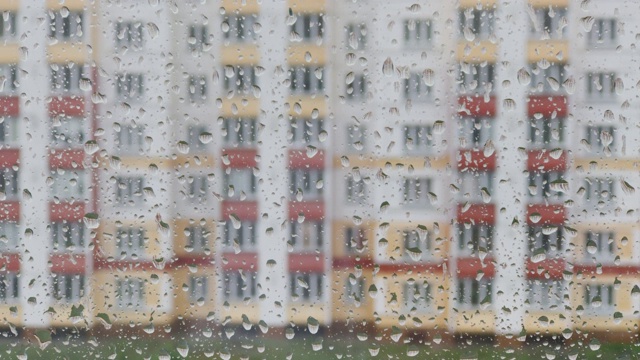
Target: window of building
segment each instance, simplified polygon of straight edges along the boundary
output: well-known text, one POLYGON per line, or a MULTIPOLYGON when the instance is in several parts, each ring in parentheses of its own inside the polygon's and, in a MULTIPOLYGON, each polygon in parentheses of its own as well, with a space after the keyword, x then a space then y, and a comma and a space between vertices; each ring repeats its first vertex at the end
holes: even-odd
POLYGON ((457 296, 456 300, 459 308, 464 309, 477 309, 486 305, 487 307, 492 301, 492 281, 489 279, 484 279, 478 280, 470 278, 457 279, 457 296))
POLYGON ((250 252, 256 250, 257 238, 257 224, 252 221, 248 221, 244 220, 240 222, 240 225, 237 229, 232 220, 226 220, 224 230, 223 244, 226 250, 240 252, 238 251, 250 252))
POLYGON ((230 147, 240 147, 253 146, 256 144, 257 136, 257 127, 258 121, 254 118, 225 118, 224 121, 224 130, 223 128, 225 146, 230 147))
POLYGON ((13 168, 0 168, 0 193, 4 194, 7 199, 15 199, 18 195, 18 170, 14 170, 13 168))
POLYGON ((587 43, 590 48, 610 48, 616 46, 618 42, 617 38, 618 24, 617 19, 613 18, 596 18, 593 23, 591 30, 587 34, 587 43))
POLYGON ((616 98, 616 73, 596 72, 589 72, 586 77, 586 90, 588 98, 592 100, 610 101, 616 98))
POLYGON ((323 181, 324 175, 324 169, 290 169, 289 173, 290 183, 289 181, 290 189, 290 193, 292 197, 296 198, 301 190, 303 199, 307 200, 317 198, 322 196, 324 187, 318 185, 323 181))
POLYGON ((321 273, 292 273, 290 276, 290 280, 291 300, 304 303, 310 303, 322 301, 324 290, 324 275, 321 273))
POLYGON ((494 72, 494 64, 461 63, 460 67, 458 83, 459 83, 459 91, 462 93, 492 93, 494 88, 495 73, 494 72))
POLYGON ((473 34, 475 39, 486 39, 493 34, 496 18, 494 9, 490 9, 473 7, 470 7, 465 9, 461 9, 459 13, 460 33, 468 39, 468 34, 473 34))
POLYGON ((125 124, 116 128, 115 137, 116 141, 115 143, 118 153, 135 155, 144 152, 144 136, 145 130, 144 126, 133 124, 125 124))
POLYGON ((616 128, 612 126, 599 125, 601 126, 587 126, 585 139, 589 146, 590 152, 594 154, 607 154, 611 155, 615 149, 615 136, 616 128))
POLYGON ((223 87, 225 91, 233 91, 237 93, 246 94, 250 93, 252 90, 252 86, 257 85, 257 79, 254 67, 249 65, 226 65, 224 68, 224 76, 223 87))
POLYGON ((534 9, 532 16, 532 24, 531 29, 532 37, 537 40, 552 39, 562 39, 566 36, 568 27, 567 12, 567 8, 552 6, 547 7, 542 7, 534 9))
POLYGON ((458 125, 459 146, 463 149, 469 149, 478 150, 484 147, 487 142, 492 139, 492 128, 490 119, 486 118, 478 118, 464 117, 459 120, 458 125))
POLYGON ((426 230, 414 229, 407 229, 402 232, 404 251, 404 256, 405 260, 413 260, 415 261, 427 259, 431 257, 431 250, 432 246, 430 233, 426 230))
POLYGON ((367 28, 365 24, 351 23, 345 26, 346 38, 346 42, 349 49, 356 50, 365 50, 367 43, 367 28))
POLYGON ((408 178, 408 177, 404 179, 403 185, 404 203, 407 205, 413 205, 430 206, 430 197, 429 193, 433 192, 433 180, 430 178, 408 178))
POLYGON ((292 145, 296 145, 300 146, 307 145, 319 145, 321 142, 321 136, 326 133, 324 129, 324 120, 319 118, 314 119, 306 118, 293 118, 290 122, 291 141, 292 145))
POLYGON ((83 252, 85 244, 85 233, 84 224, 79 221, 58 221, 50 223, 50 227, 53 251, 70 252, 83 252))
POLYGON ((362 125, 348 125, 346 134, 347 138, 347 144, 349 145, 348 150, 351 151, 355 151, 359 152, 364 150, 366 142, 365 143, 366 137, 366 128, 362 125))
POLYGON ((258 21, 256 14, 230 14, 225 16, 222 24, 222 28, 225 39, 236 42, 247 42, 256 39, 256 34, 254 30, 254 26, 258 21))
POLYGON ((0 252, 5 253, 14 253, 19 251, 18 247, 20 240, 20 227, 18 222, 14 221, 6 220, 2 220, 0 223, 0 252))
POLYGON ((353 75, 353 81, 346 84, 346 95, 347 99, 352 100, 365 100, 367 95, 367 90, 368 86, 367 77, 362 73, 357 73, 353 75))
POLYGON ((189 276, 189 301, 193 303, 194 302, 203 302, 207 300, 209 296, 208 295, 208 276, 189 276))
POLYGON ((556 226, 530 225, 528 228, 529 250, 529 255, 534 256, 540 252, 544 252, 546 258, 556 257, 562 255, 564 248, 564 231, 562 226, 556 226))
POLYGON ((412 72, 407 79, 404 79, 404 95, 405 99, 415 101, 428 101, 432 99, 433 87, 427 85, 421 73, 412 72))
POLYGON ((235 302, 245 301, 256 297, 257 293, 257 274, 253 272, 237 271, 239 272, 233 272, 225 272, 223 276, 224 288, 223 295, 224 301, 235 302))
POLYGON ((528 293, 528 305, 532 310, 539 311, 564 311, 563 303, 565 298, 566 288, 565 283, 561 280, 552 280, 532 279, 527 281, 528 293))
POLYGON ((0 64, 0 94, 4 95, 8 95, 13 94, 17 91, 18 83, 18 72, 16 64, 0 64))
POLYGON ((294 252, 311 252, 322 251, 324 240, 323 242, 324 230, 324 223, 320 220, 306 220, 302 223, 295 221, 290 221, 290 232, 291 236, 290 245, 294 252))
POLYGON ((15 304, 19 302, 20 298, 19 299, 20 291, 19 280, 17 274, 12 272, 5 272, 0 274, 0 303, 7 304, 15 304))
POLYGON ((115 40, 117 45, 121 46, 125 46, 134 48, 140 48, 144 45, 143 29, 143 25, 139 22, 126 21, 124 22, 115 22, 115 40))
POLYGON ((345 293, 344 300, 349 304, 361 304, 365 299, 365 280, 362 278, 357 278, 354 276, 349 276, 344 286, 345 293))
POLYGON ((366 245, 368 241, 365 228, 353 226, 349 226, 344 229, 344 236, 346 247, 347 253, 352 254, 357 254, 362 253, 365 249, 366 245))
MULTIPOLYGON (((65 148, 80 147, 84 144, 85 138, 85 119, 81 117, 56 116, 52 121, 51 135, 52 137, 51 141, 53 146, 57 148, 65 148)), ((17 123, 14 122, 13 129, 11 124, 8 124, 6 130, 12 133, 17 132, 17 123)))
POLYGON ((135 205, 140 204, 143 200, 142 193, 144 185, 144 177, 140 176, 120 176, 116 177, 116 181, 115 200, 118 205, 134 204, 135 205))
POLYGON ((224 173, 224 187, 223 187, 225 194, 228 199, 235 199, 244 200, 253 198, 257 192, 256 179, 253 169, 249 168, 229 168, 228 171, 224 173))
POLYGON ((589 204, 598 204, 598 206, 605 206, 612 207, 614 204, 615 190, 614 192, 615 182, 613 179, 605 178, 585 178, 583 185, 584 191, 584 200, 589 204))
POLYGON ((537 63, 531 65, 531 80, 529 85, 532 93, 557 93, 563 91, 563 83, 567 77, 567 73, 565 69, 565 65, 556 63, 552 64, 545 68, 540 67, 537 63))
POLYGON ((116 280, 116 305, 119 310, 136 311, 143 310, 145 307, 145 283, 144 279, 138 278, 130 278, 120 279, 116 280))
POLYGON ((564 191, 558 191, 564 187, 563 183, 566 181, 562 178, 564 173, 556 172, 529 172, 529 184, 528 188, 529 192, 529 199, 537 201, 558 201, 562 200, 564 191))
POLYGON ((201 103, 205 101, 207 97, 208 88, 207 85, 207 80, 206 76, 202 75, 191 75, 188 79, 188 88, 189 98, 192 102, 201 103))
POLYGON ((52 288, 53 286, 52 294, 53 298, 62 303, 75 303, 81 300, 85 293, 85 275, 81 274, 54 274, 52 276, 52 288))
POLYGON ((190 226, 185 228, 186 242, 186 248, 188 252, 201 253, 209 249, 208 237, 211 233, 203 226, 190 226))
POLYGON ((494 175, 492 172, 467 170, 459 173, 459 177, 457 183, 459 190, 458 192, 460 201, 475 203, 487 202, 493 192, 493 181, 494 175))
POLYGON ((191 51, 202 51, 207 48, 210 43, 209 38, 208 27, 205 25, 194 24, 189 26, 188 31, 188 37, 187 42, 191 51))
POLYGON ((145 245, 146 231, 144 228, 131 226, 117 229, 116 234, 116 239, 117 255, 123 258, 127 258, 135 260, 145 255, 145 245))
POLYGON ((430 154, 434 152, 435 143, 433 137, 433 129, 431 125, 408 125, 404 127, 404 137, 403 139, 405 147, 408 153, 425 154, 430 154))
POLYGON ((483 254, 491 253, 493 249, 493 242, 494 230, 492 225, 484 224, 477 224, 466 223, 457 225, 458 244, 459 256, 479 256, 483 254))
POLYGON ((616 297, 617 299, 615 288, 613 284, 589 284, 583 286, 583 299, 585 306, 585 310, 590 313, 602 314, 605 315, 610 316, 616 307, 616 297))
POLYGON ((296 33, 298 35, 305 41, 314 41, 322 40, 324 33, 324 15, 317 13, 305 13, 296 15, 296 21, 291 27, 291 31, 296 33))
POLYGON ((598 262, 610 263, 615 260, 616 256, 615 233, 612 231, 587 231, 585 234, 585 249, 586 247, 585 257, 589 260, 594 259, 598 262))
POLYGON ((49 11, 49 24, 50 28, 49 35, 52 38, 63 41, 78 41, 82 40, 83 34, 83 21, 84 15, 82 11, 68 11, 68 9, 65 11, 60 10, 54 11, 49 11))
POLYGON ((209 140, 206 138, 214 135, 207 135, 211 133, 209 133, 208 128, 204 125, 190 125, 187 130, 187 136, 186 140, 192 152, 201 152, 207 150, 208 146, 207 144, 209 140))
POLYGON ((406 45, 414 46, 419 45, 425 46, 430 44, 433 36, 432 23, 431 19, 404 19, 404 40, 406 45))
POLYGON ((85 186, 84 171, 75 171, 64 169, 56 169, 51 171, 51 177, 52 181, 51 186, 51 196, 58 199, 65 201, 80 200, 84 200, 85 186))
POLYGON ((0 40, 6 40, 15 38, 17 33, 16 21, 17 17, 17 13, 14 11, 10 11, 4 10, 0 15, 0 40))
POLYGON ((292 94, 316 94, 324 91, 324 68, 320 67, 294 66, 290 70, 290 88, 292 94))
POLYGON ((432 299, 431 288, 427 282, 425 281, 421 283, 414 280, 415 279, 411 279, 403 284, 403 291, 404 307, 405 311, 414 311, 421 313, 429 312, 431 310, 433 298, 432 299))
POLYGON ((144 94, 144 75, 139 73, 120 73, 116 75, 116 95, 119 100, 124 101, 130 101, 141 100, 144 94))
POLYGON ((347 202, 355 204, 362 205, 366 204, 368 200, 367 186, 365 182, 362 178, 354 176, 353 174, 347 175, 345 187, 346 187, 346 198, 347 202))
POLYGON ((63 94, 76 95, 81 92, 81 88, 80 84, 82 80, 86 78, 84 66, 80 64, 70 63, 61 64, 55 63, 51 63, 50 66, 51 72, 50 83, 52 92, 58 94, 63 94))
POLYGON ((187 182, 188 191, 187 196, 188 200, 194 203, 198 203, 207 201, 208 197, 209 183, 208 177, 205 173, 200 175, 195 175, 189 176, 187 182))
POLYGON ((559 147, 563 144, 565 129, 564 119, 554 118, 556 119, 544 118, 531 118, 530 123, 529 134, 530 146, 535 149, 544 149, 551 150, 559 147))

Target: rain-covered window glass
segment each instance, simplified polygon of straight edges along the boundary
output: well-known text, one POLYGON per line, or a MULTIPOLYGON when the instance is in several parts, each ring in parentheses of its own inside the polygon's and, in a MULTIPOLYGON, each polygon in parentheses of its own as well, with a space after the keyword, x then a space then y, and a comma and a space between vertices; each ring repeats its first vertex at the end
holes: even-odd
POLYGON ((4 10, 0 15, 0 40, 4 40, 13 39, 16 35, 17 31, 16 26, 17 12, 13 11, 4 10))
POLYGON ((407 205, 411 205, 430 206, 430 193, 433 193, 433 179, 426 177, 421 177, 417 178, 413 177, 408 177, 403 180, 403 185, 402 189, 404 196, 404 203, 407 205))
POLYGON ((425 81, 424 77, 422 73, 414 72, 410 72, 408 78, 404 80, 404 95, 405 99, 415 101, 430 101, 432 98, 433 86, 428 86, 425 81))
POLYGON ((187 40, 188 46, 191 51, 202 51, 209 46, 209 33, 207 25, 194 24, 188 27, 188 36, 187 40))
POLYGON ((478 280, 470 278, 457 279, 456 300, 459 308, 464 309, 478 309, 484 306, 490 305, 492 300, 492 282, 488 279, 484 279, 478 280))
POLYGON ((405 19, 404 22, 404 37, 405 45, 410 46, 418 46, 425 47, 431 44, 433 35, 432 22, 430 19, 405 19))
POLYGON ((304 199, 308 200, 322 196, 324 187, 320 186, 323 180, 324 172, 322 169, 292 169, 289 171, 290 183, 290 193, 296 200, 300 201, 304 199))
POLYGON ((490 202, 493 189, 493 180, 495 175, 491 172, 481 171, 473 171, 466 168, 464 171, 460 172, 456 187, 458 188, 459 200, 473 203, 490 202))
POLYGON ((189 281, 189 302, 197 302, 204 301, 208 298, 209 284, 207 276, 190 276, 189 281))
POLYGON ((190 149, 194 152, 204 152, 208 149, 208 145, 211 140, 212 134, 208 131, 208 127, 204 125, 192 125, 187 127, 187 136, 186 140, 188 144, 190 149))
POLYGON ((432 304, 433 298, 432 300, 431 287, 427 282, 419 282, 413 279, 411 279, 405 283, 403 287, 403 295, 405 311, 414 311, 418 313, 427 313, 431 311, 432 304))
POLYGON ((349 49, 356 50, 364 50, 367 45, 367 26, 362 23, 350 23, 345 26, 346 40, 347 45, 349 49))
POLYGON ((355 254, 363 252, 368 241, 366 233, 366 229, 362 227, 353 226, 349 226, 344 228, 344 236, 346 247, 346 251, 351 254, 355 254))
POLYGON ((293 118, 290 123, 291 140, 291 144, 295 146, 301 146, 312 145, 316 146, 321 145, 321 139, 325 137, 327 133, 324 129, 324 120, 320 118, 311 119, 307 118, 293 118))
POLYGON ((585 260, 593 260, 599 263, 612 263, 615 259, 616 255, 615 234, 613 231, 601 230, 600 231, 594 230, 590 230, 585 233, 585 260))
POLYGON ((365 74, 361 73, 351 73, 347 76, 346 93, 346 97, 350 100, 362 100, 366 99, 368 82, 365 74))
POLYGON ((131 227, 123 227, 116 230, 116 240, 117 256, 122 259, 127 259, 136 260, 145 255, 145 245, 146 230, 141 227, 129 226, 131 227))
POLYGON ((295 66, 290 69, 290 88, 292 94, 307 94, 318 95, 324 91, 324 68, 320 67, 295 66))
POLYGON ((256 14, 230 14, 225 16, 222 25, 222 29, 225 39, 235 42, 241 43, 256 39, 255 27, 260 25, 256 14))
POLYGON ((119 127, 115 133, 115 143, 118 154, 132 155, 139 154, 144 151, 144 134, 145 130, 143 125, 131 124, 124 124, 119 127))
POLYGON ((532 172, 529 173, 529 179, 528 190, 530 201, 539 201, 556 202, 562 200, 563 196, 563 185, 566 181, 562 178, 563 174, 559 172, 532 172))
POLYGON ((582 189, 578 191, 583 194, 585 202, 590 206, 607 207, 614 207, 615 195, 614 186, 615 188, 615 179, 601 177, 601 178, 592 177, 590 178, 585 178, 583 184, 582 189))
POLYGON ((196 102, 200 103, 206 101, 208 89, 207 84, 207 80, 206 76, 202 75, 190 75, 187 81, 189 98, 192 102, 196 102))
POLYGON ((71 11, 67 10, 49 11, 48 18, 49 16, 49 28, 50 26, 49 36, 58 40, 67 41, 81 41, 83 36, 83 23, 84 13, 81 11, 71 11))
POLYGON ((477 150, 483 148, 487 142, 492 139, 492 134, 491 119, 487 118, 469 117, 463 117, 458 121, 458 125, 459 147, 462 149, 470 149, 477 150))
POLYGON ((357 278, 354 276, 349 276, 347 280, 344 285, 345 293, 344 299, 347 303, 352 304, 361 304, 365 299, 365 280, 362 278, 357 278))
POLYGON ((13 94, 17 90, 18 84, 18 73, 16 64, 0 64, 0 95, 4 95, 13 94))
POLYGON ((85 294, 85 275, 79 274, 54 274, 52 276, 52 294, 53 298, 60 302, 69 304, 78 302, 85 294))
POLYGON ((238 252, 243 251, 247 252, 251 251, 255 251, 257 243, 256 228, 256 223, 252 221, 240 221, 240 226, 239 227, 231 220, 225 222, 223 240, 223 244, 226 250, 238 252))
POLYGON ((2 220, 0 223, 0 251, 8 253, 15 253, 18 249, 18 245, 20 241, 19 233, 20 231, 18 222, 9 220, 2 220))
POLYGON ((361 205, 365 204, 368 200, 367 186, 364 180, 360 177, 355 176, 351 174, 347 176, 345 185, 346 189, 346 198, 347 202, 361 205))
POLYGON ((487 40, 494 32, 496 18, 494 9, 472 7, 459 10, 459 15, 460 33, 469 41, 473 41, 474 39, 487 40))
POLYGON ((591 154, 601 154, 610 155, 615 152, 615 136, 614 138, 616 127, 609 125, 590 125, 585 128, 586 132, 584 140, 588 143, 585 144, 591 154))
POLYGON ((19 297, 20 293, 20 288, 18 276, 15 272, 6 272, 1 274, 0 275, 0 303, 9 305, 18 303, 20 299, 19 297))
POLYGON ((458 249, 458 255, 463 256, 482 256, 491 252, 493 247, 493 243, 494 229, 492 225, 484 224, 477 224, 466 223, 457 225, 458 249))
POLYGON ((119 100, 124 101, 130 101, 141 100, 145 92, 144 83, 144 75, 139 73, 120 73, 116 75, 116 95, 119 100))
POLYGON ((224 173, 224 195, 229 199, 233 199, 244 200, 253 198, 257 192, 256 184, 257 185, 254 169, 249 168, 229 168, 228 171, 224 173))
POLYGON ((257 138, 257 120, 254 118, 226 118, 222 120, 224 126, 223 130, 224 138, 223 138, 225 146, 230 147, 239 147, 254 146, 257 138))
POLYGON ((323 295, 324 277, 323 273, 292 273, 290 277, 291 300, 295 302, 308 303, 318 302, 322 300, 323 295))
POLYGON ((615 73, 603 72, 590 72, 586 74, 586 90, 587 96, 590 100, 611 101, 616 98, 616 89, 622 86, 617 84, 620 80, 617 78, 615 73))
MULTIPOLYGON (((51 137, 52 135, 51 145, 56 148, 70 148, 82 146, 85 139, 85 119, 81 117, 56 116, 52 120, 51 137)), ((15 128, 16 124, 12 126, 10 121, 7 123, 8 118, 5 122, 4 128, 11 134, 11 138, 17 137, 17 129, 15 128)), ((8 135, 5 132, 5 137, 8 135)))
POLYGON ((595 314, 610 315, 614 310, 617 302, 616 297, 615 285, 611 284, 597 284, 593 283, 591 284, 583 285, 582 288, 583 292, 584 308, 588 313, 595 314))
POLYGON ((15 199, 18 195, 18 170, 11 168, 0 168, 0 193, 8 199, 15 199))
POLYGON ((121 176, 115 178, 115 198, 116 204, 121 206, 126 205, 137 205, 141 204, 143 200, 142 193, 145 181, 144 177, 140 176, 121 176))
POLYGON ((124 22, 115 22, 115 41, 118 46, 125 46, 130 47, 136 49, 141 48, 144 44, 143 26, 141 22, 126 21, 124 22))
POLYGON ((417 261, 426 259, 431 257, 432 240, 428 231, 424 230, 412 230, 408 229, 402 232, 404 251, 404 258, 407 260, 412 260, 417 261))
POLYGON ((245 65, 226 65, 224 68, 224 74, 223 89, 226 91, 247 94, 252 90, 252 86, 258 86, 257 81, 255 68, 253 66, 245 65))
POLYGON ((494 86, 494 64, 488 64, 462 63, 460 67, 458 83, 459 83, 459 89, 461 93, 492 93, 494 86))
POLYGON ((565 133, 565 119, 540 117, 541 118, 532 118, 530 122, 529 134, 530 146, 533 149, 541 149, 552 150, 558 148, 563 144, 565 133))
POLYGON ((82 80, 86 77, 84 66, 82 65, 69 62, 62 64, 54 63, 50 64, 50 80, 51 90, 53 93, 67 95, 79 95, 82 88, 81 85, 82 80))
POLYGON ((565 311, 563 304, 564 304, 566 291, 566 285, 564 281, 560 280, 534 279, 531 279, 527 281, 528 292, 528 302, 529 308, 533 311, 557 311, 561 312, 565 311))
POLYGON ((408 125, 404 127, 404 143, 407 153, 412 154, 430 154, 434 152, 435 148, 435 142, 433 138, 433 127, 430 125, 408 125))
POLYGON ((77 221, 56 221, 51 223, 50 228, 52 244, 54 251, 65 252, 83 252, 85 243, 85 232, 84 223, 77 221))
POLYGON ((145 300, 145 280, 141 278, 129 277, 116 279, 115 285, 116 291, 116 307, 125 311, 133 311, 142 310, 146 307, 145 300))
POLYGON ((296 38, 299 37, 303 41, 316 42, 321 41, 324 35, 324 15, 317 13, 305 13, 303 14, 299 14, 295 16, 295 22, 291 26, 291 32, 297 34, 296 38))
POLYGON ((554 6, 550 6, 533 9, 529 8, 529 15, 532 21, 531 31, 533 39, 537 40, 554 39, 562 39, 566 37, 568 29, 567 9, 562 7, 554 6))
POLYGON ((255 298, 257 293, 257 275, 255 272, 245 271, 228 271, 223 274, 223 297, 225 301, 236 302, 246 301, 248 299, 255 298))
POLYGON ((320 220, 310 220, 306 219, 304 222, 300 223, 296 220, 290 222, 290 231, 291 237, 289 244, 294 252, 312 252, 321 251, 323 247, 324 222, 320 220))
POLYGON ((348 151, 361 151, 365 149, 366 137, 365 133, 367 129, 362 125, 349 125, 346 130, 347 130, 346 136, 347 144, 350 144, 348 151))
POLYGON ((562 255, 564 251, 564 244, 565 240, 563 235, 564 233, 562 227, 550 225, 528 225, 529 255, 535 261, 539 259, 550 258, 554 258, 562 255))
POLYGON ((531 76, 530 88, 533 94, 541 94, 556 93, 564 90, 563 84, 567 76, 564 64, 554 63, 545 68, 544 68, 537 64, 531 64, 531 76))
POLYGON ((588 47, 595 49, 605 49, 613 47, 618 44, 618 21, 614 18, 594 18, 591 31, 587 33, 588 47))

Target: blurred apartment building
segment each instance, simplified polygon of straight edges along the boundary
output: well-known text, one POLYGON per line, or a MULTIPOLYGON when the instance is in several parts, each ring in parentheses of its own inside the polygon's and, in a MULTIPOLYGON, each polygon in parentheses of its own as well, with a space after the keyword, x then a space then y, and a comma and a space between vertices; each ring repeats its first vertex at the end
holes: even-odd
POLYGON ((0 0, 0 130, 1 202, 0 312, 7 327, 101 327, 107 324, 145 329, 202 324, 285 327, 312 324, 379 330, 384 333, 416 330, 437 339, 452 334, 564 334, 605 329, 621 334, 638 332, 640 248, 636 214, 640 133, 633 119, 640 116, 634 93, 640 74, 635 56, 640 30, 636 7, 629 1, 571 3, 567 0, 466 0, 433 2, 387 1, 286 0, 259 4, 257 0, 41 1, 0 0), (84 305, 82 315, 70 316, 73 306, 84 305))

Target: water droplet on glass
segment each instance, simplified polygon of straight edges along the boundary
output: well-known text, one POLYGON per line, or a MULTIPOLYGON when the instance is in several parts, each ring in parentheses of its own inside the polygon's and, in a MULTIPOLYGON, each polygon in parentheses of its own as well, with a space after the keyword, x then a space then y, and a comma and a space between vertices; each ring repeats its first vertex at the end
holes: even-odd
POLYGON ((390 77, 392 76, 394 71, 394 67, 393 62, 389 56, 384 62, 382 71, 385 76, 390 77))

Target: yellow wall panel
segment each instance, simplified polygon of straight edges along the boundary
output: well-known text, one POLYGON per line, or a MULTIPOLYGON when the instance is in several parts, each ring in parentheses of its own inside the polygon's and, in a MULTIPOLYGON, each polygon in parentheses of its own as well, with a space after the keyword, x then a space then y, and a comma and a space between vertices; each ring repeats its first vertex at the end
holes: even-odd
POLYGON ((561 313, 551 312, 539 312, 535 311, 525 315, 524 322, 524 327, 528 334, 532 334, 538 332, 542 334, 560 334, 564 329, 572 327, 571 315, 564 313, 565 319, 560 318, 561 313), (540 322, 539 320, 541 316, 546 316, 549 321, 546 325, 540 322))
POLYGON ((574 158, 573 163, 574 167, 581 167, 586 170, 588 170, 591 168, 592 164, 596 165, 598 169, 607 170, 624 170, 637 171, 640 167, 640 159, 615 159, 607 158, 609 159, 589 158, 574 158))
POLYGON ((252 14, 260 12, 260 7, 257 0, 221 0, 220 7, 225 9, 226 13, 231 13, 252 14))
POLYGON ((545 59, 553 63, 566 63, 569 59, 569 46, 568 41, 558 40, 545 40, 541 41, 529 41, 528 48, 528 60, 531 64, 539 61, 545 59))
POLYGON ((258 117, 260 113, 260 100, 255 98, 249 97, 249 98, 237 96, 237 97, 230 99, 223 98, 222 103, 222 107, 220 110, 220 116, 227 117, 258 117))
MULTIPOLYGON (((406 167, 411 166, 415 169, 425 169, 425 157, 400 157, 376 158, 372 158, 362 157, 358 154, 346 154, 349 160, 350 167, 371 168, 383 168, 388 163, 393 164, 391 165, 401 164, 406 167)), ((449 156, 443 156, 437 157, 428 158, 427 160, 430 169, 440 170, 443 169, 449 165, 450 161, 449 156)), ((341 161, 341 156, 336 156, 334 159, 334 167, 342 168, 341 161)))
POLYGON ((324 65, 327 61, 326 48, 322 46, 306 45, 291 45, 287 51, 289 65, 324 65), (306 61, 307 53, 309 53, 311 57, 311 61, 306 61))
POLYGON ((261 319, 259 302, 258 304, 255 300, 247 304, 243 302, 238 302, 230 303, 228 308, 224 306, 218 306, 216 313, 220 316, 219 320, 222 321, 228 316, 231 316, 230 324, 242 324, 242 315, 245 315, 254 326, 257 326, 257 324, 261 319))
POLYGON ((84 43, 57 43, 48 47, 48 53, 47 57, 49 62, 54 63, 60 63, 73 62, 77 64, 82 64, 88 62, 89 58, 89 54, 87 47, 84 43))
POLYGON ((247 45, 241 44, 243 45, 233 44, 235 45, 224 46, 222 47, 221 60, 222 64, 229 65, 256 65, 260 63, 260 52, 257 46, 249 44, 247 45))
POLYGON ((299 325, 305 325, 306 327, 308 317, 312 317, 316 319, 322 325, 326 324, 326 318, 325 309, 327 308, 326 304, 322 303, 314 304, 303 304, 298 302, 294 302, 289 305, 287 312, 287 317, 288 321, 292 322, 299 325))
POLYGON ((294 14, 299 13, 320 13, 324 12, 325 8, 325 1, 321 0, 288 0, 288 5, 292 10, 294 14))
POLYGON ((360 226, 360 228, 364 233, 367 242, 363 251, 350 254, 347 251, 347 246, 344 234, 346 228, 356 226, 350 221, 334 221, 332 229, 332 248, 334 257, 353 256, 358 256, 362 258, 370 258, 374 255, 372 249, 376 246, 373 244, 377 241, 375 238, 375 231, 377 224, 373 222, 367 221, 363 222, 360 226))
POLYGON ((461 311, 455 315, 455 332, 460 333, 478 334, 481 333, 494 333, 495 329, 495 315, 490 311, 480 311, 471 310, 467 311, 461 311))
POLYGON ((215 165, 215 159, 213 155, 209 155, 205 153, 198 153, 193 151, 188 155, 178 155, 173 161, 174 167, 179 168, 183 168, 184 171, 188 164, 188 169, 200 169, 213 168, 215 165), (198 162, 194 159, 196 156, 199 160, 198 162))
POLYGON ((575 258, 579 260, 590 259, 586 250, 586 240, 587 232, 590 231, 614 232, 614 247, 616 255, 620 256, 621 261, 628 261, 632 260, 633 252, 633 236, 634 224, 608 223, 580 223, 570 227, 572 227, 578 231, 577 236, 570 240, 575 246, 575 258), (627 238, 626 246, 623 244, 622 240, 623 236, 627 238))
POLYGON ((289 108, 289 115, 293 117, 297 117, 310 118, 313 110, 316 109, 318 110, 318 116, 322 118, 326 117, 327 111, 327 107, 326 100, 324 96, 319 96, 313 97, 301 95, 291 95, 288 100, 289 108), (300 113, 296 112, 296 108, 295 104, 299 104, 301 108, 300 113))
POLYGON ((20 0, 2 0, 4 1, 0 1, 0 10, 5 11, 18 11, 20 7, 20 0))
POLYGON ((534 7, 544 7, 553 6, 564 7, 568 7, 569 3, 569 0, 529 0, 529 3, 534 7))
MULTIPOLYGON (((62 7, 66 7, 70 10, 82 10, 85 6, 85 0, 66 0, 62 1, 58 0, 46 0, 46 6, 48 9, 55 10, 61 9, 62 7)), ((22 0, 25 1, 30 1, 28 0, 22 0)))
POLYGON ((19 48, 18 44, 7 44, 5 45, 0 45, 0 63, 5 64, 16 64, 20 62, 20 57, 19 48))
POLYGON ((490 42, 491 41, 483 41, 476 44, 469 42, 460 42, 458 43, 456 55, 459 62, 476 63, 481 63, 486 61, 490 63, 495 63, 497 59, 497 53, 498 45, 490 42))

